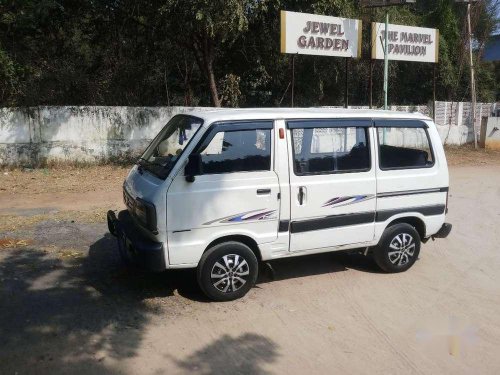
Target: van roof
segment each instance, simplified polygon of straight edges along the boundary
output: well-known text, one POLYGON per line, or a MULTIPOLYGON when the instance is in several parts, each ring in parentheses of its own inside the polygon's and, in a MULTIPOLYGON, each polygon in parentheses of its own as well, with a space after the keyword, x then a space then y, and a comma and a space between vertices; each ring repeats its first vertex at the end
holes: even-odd
POLYGON ((217 108, 206 110, 197 110, 189 113, 189 115, 195 116, 203 119, 206 124, 216 121, 231 120, 243 120, 260 119, 264 120, 289 119, 318 118, 375 118, 379 119, 384 118, 411 119, 431 120, 429 117, 417 112, 412 113, 395 111, 360 109, 322 108, 241 108, 235 109, 217 108))

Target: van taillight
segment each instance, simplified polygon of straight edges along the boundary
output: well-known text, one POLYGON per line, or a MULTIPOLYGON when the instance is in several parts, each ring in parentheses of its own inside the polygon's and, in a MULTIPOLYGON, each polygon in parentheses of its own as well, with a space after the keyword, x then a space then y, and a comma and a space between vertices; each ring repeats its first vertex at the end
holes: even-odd
POLYGON ((449 193, 449 189, 447 190, 446 203, 445 214, 449 213, 448 212, 448 207, 449 193))

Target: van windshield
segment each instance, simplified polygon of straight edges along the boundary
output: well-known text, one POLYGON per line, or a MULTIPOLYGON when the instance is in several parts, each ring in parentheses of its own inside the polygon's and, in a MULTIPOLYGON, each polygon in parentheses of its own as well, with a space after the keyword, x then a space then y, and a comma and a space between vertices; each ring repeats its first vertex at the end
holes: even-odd
POLYGON ((185 115, 175 115, 164 127, 151 143, 140 158, 138 164, 143 168, 149 171, 161 179, 165 179, 170 172, 186 146, 204 122, 201 119, 196 117, 185 115))

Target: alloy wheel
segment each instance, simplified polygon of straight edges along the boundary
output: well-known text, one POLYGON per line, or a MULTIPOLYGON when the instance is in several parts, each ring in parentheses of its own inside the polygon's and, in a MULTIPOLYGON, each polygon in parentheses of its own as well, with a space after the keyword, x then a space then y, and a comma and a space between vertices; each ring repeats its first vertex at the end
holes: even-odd
POLYGON ((388 252, 388 256, 391 263, 398 266, 403 266, 408 263, 410 259, 414 256, 415 252, 416 246, 414 239, 410 234, 406 233, 400 233, 393 238, 389 246, 391 250, 388 252))
POLYGON ((218 290, 225 293, 235 292, 241 288, 245 284, 250 273, 249 266, 246 260, 242 256, 235 254, 228 254, 219 259, 212 268, 211 273, 211 281, 213 286, 218 290))

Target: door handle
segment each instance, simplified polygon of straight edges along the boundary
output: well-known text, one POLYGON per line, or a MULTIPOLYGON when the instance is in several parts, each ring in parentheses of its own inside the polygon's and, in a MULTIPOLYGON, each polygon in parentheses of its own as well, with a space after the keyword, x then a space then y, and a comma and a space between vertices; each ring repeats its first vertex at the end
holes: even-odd
POLYGON ((303 186, 299 187, 298 197, 299 205, 303 205, 305 193, 304 190, 305 190, 303 186))
POLYGON ((269 195, 271 193, 271 189, 269 188, 265 189, 258 189, 257 191, 257 195, 269 195))

